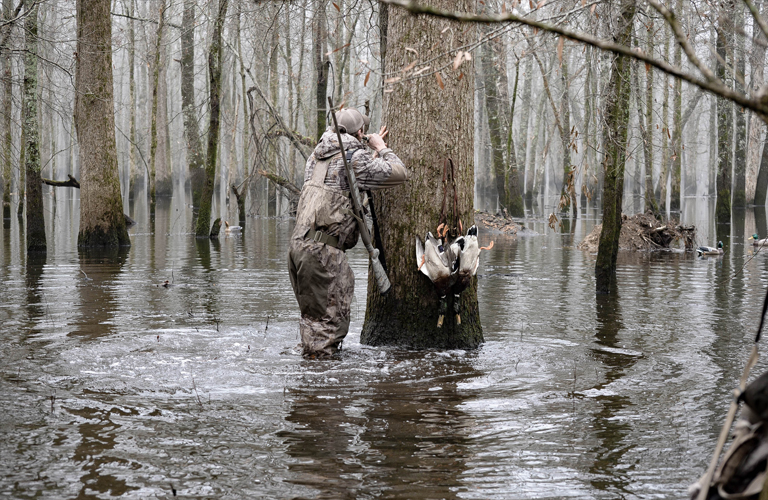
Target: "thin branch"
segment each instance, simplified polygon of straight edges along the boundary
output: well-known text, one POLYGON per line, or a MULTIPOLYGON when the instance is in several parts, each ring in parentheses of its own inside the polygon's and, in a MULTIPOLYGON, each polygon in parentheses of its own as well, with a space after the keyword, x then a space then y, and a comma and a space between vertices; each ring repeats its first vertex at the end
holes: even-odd
POLYGON ((765 38, 768 39, 768 25, 762 17, 754 4, 751 0, 744 0, 754 19, 758 25, 765 38))
POLYGON ((44 184, 59 187, 70 187, 81 188, 80 183, 73 176, 68 174, 69 180, 65 181, 59 181, 43 178, 41 179, 44 184))
POLYGON ((580 32, 527 19, 511 13, 495 15, 480 15, 469 13, 455 12, 423 6, 412 0, 381 0, 381 2, 403 8, 414 14, 421 15, 429 15, 462 22, 477 23, 493 23, 510 22, 522 24, 548 32, 556 33, 576 41, 607 51, 642 61, 672 76, 680 79, 718 96, 728 99, 745 108, 756 112, 764 116, 768 116, 768 102, 764 103, 758 98, 751 98, 741 93, 730 89, 721 82, 704 80, 688 73, 666 62, 634 50, 629 47, 580 32))

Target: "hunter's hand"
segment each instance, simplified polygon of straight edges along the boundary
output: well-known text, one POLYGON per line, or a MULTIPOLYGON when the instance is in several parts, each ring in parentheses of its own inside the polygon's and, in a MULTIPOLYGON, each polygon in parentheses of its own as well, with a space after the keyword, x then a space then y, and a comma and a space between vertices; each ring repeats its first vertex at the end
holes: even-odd
POLYGON ((378 152, 387 147, 387 146, 383 139, 388 133, 386 126, 382 126, 380 131, 378 134, 374 133, 367 136, 369 146, 377 152, 378 152))

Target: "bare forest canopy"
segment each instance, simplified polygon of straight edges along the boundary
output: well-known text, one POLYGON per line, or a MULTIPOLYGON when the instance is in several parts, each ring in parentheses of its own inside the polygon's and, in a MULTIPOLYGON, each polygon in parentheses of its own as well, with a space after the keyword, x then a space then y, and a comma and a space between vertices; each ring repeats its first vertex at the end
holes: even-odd
MULTIPOLYGON (((384 101, 395 86, 409 86, 417 79, 428 79, 439 88, 452 73, 475 72, 475 125, 476 207, 495 211, 506 207, 512 215, 523 215, 523 200, 557 196, 564 212, 599 202, 603 187, 603 111, 610 75, 611 51, 631 56, 629 122, 625 164, 624 205, 627 211, 678 209, 682 196, 718 196, 734 206, 765 203, 768 186, 768 151, 763 155, 767 127, 757 112, 768 110, 759 93, 763 85, 768 25, 764 22, 765 0, 746 0, 723 4, 681 0, 636 2, 629 45, 617 44, 615 4, 601 1, 493 0, 478 2, 474 13, 465 14, 429 8, 426 3, 403 0, 298 0, 290 2, 229 1, 222 31, 220 122, 216 184, 219 204, 213 208, 211 219, 290 213, 303 180, 303 166, 315 140, 327 125, 326 98, 371 113, 373 130, 379 126, 384 101), (464 21, 449 28, 429 54, 407 49, 409 63, 387 75, 382 71, 386 48, 381 31, 388 10, 406 8, 416 15, 429 15, 464 21), (454 44, 455 30, 473 30, 473 43, 454 44)), ((199 183, 205 162, 210 109, 209 51, 220 2, 196 0, 119 0, 111 3, 115 125, 120 178, 124 199, 142 192, 168 196, 175 187, 199 183)), ((23 23, 33 4, 38 10, 38 106, 41 176, 58 182, 80 177, 78 147, 73 121, 75 96, 76 22, 74 2, 3 0, 0 27, 0 107, 0 147, 4 197, 23 192, 22 97, 26 30, 23 23)))

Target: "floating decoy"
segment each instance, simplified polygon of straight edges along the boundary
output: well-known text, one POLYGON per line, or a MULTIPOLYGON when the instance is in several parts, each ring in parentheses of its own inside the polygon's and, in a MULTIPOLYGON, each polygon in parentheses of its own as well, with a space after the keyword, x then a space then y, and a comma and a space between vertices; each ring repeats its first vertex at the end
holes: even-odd
POLYGON ((765 245, 768 245, 768 238, 764 239, 759 239, 759 235, 756 233, 749 237, 749 240, 753 240, 752 245, 757 247, 761 247, 765 245))
POLYGON ((428 231, 424 244, 417 235, 416 240, 416 257, 418 265, 418 269, 432 281, 440 297, 439 314, 437 325, 438 329, 442 327, 447 306, 446 296, 456 279, 457 263, 456 252, 459 248, 459 244, 449 245, 443 245, 442 240, 435 237, 428 231))
POLYGON ((696 251, 699 256, 706 255, 721 255, 724 253, 722 241, 719 241, 717 247, 702 246, 698 247, 696 251))
POLYGON ((238 226, 232 226, 226 221, 224 222, 225 228, 225 232, 228 233, 240 233, 242 230, 242 226, 236 225, 238 226))
POLYGON ((460 307, 460 295, 462 291, 468 287, 471 282, 471 278, 476 275, 479 263, 480 250, 490 250, 493 246, 493 241, 486 247, 479 247, 477 235, 478 231, 476 225, 472 225, 467 231, 467 235, 457 238, 456 243, 460 247, 457 258, 458 262, 458 276, 452 288, 454 296, 454 309, 457 324, 461 324, 460 307))

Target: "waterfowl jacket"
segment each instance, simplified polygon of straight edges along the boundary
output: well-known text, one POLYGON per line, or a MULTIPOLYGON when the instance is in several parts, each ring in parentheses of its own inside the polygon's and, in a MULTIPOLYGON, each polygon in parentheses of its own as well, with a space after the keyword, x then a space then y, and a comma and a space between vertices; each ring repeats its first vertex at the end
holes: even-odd
MULTIPOLYGON (((297 209, 297 220, 292 239, 301 240, 321 232, 318 241, 328 242, 333 246, 343 250, 351 248, 357 243, 359 232, 353 213, 347 177, 335 130, 327 129, 306 164, 304 184, 297 209), (324 235, 331 236, 329 241, 324 235)), ((406 181, 410 176, 403 163, 391 149, 385 147, 374 157, 366 147, 354 137, 348 134, 342 134, 342 139, 345 148, 347 160, 354 170, 358 188, 363 191, 381 189, 398 185, 406 181)))

